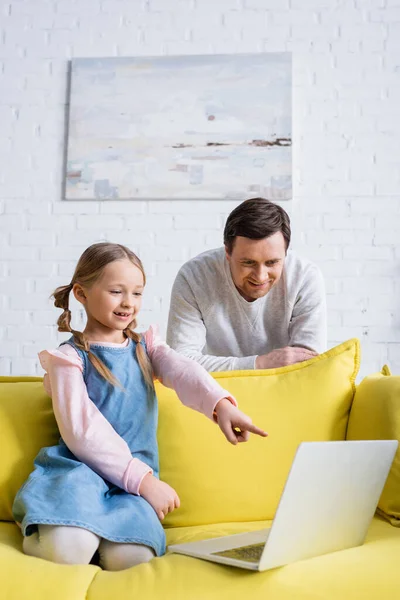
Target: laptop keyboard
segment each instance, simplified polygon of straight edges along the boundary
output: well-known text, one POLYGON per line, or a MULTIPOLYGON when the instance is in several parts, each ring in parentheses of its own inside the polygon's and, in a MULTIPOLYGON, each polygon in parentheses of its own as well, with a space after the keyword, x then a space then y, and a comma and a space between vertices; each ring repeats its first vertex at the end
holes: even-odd
POLYGON ((212 552, 213 555, 236 559, 248 562, 254 563, 258 563, 261 557, 265 545, 265 541, 261 543, 253 544, 245 546, 234 548, 228 550, 216 552, 212 552))

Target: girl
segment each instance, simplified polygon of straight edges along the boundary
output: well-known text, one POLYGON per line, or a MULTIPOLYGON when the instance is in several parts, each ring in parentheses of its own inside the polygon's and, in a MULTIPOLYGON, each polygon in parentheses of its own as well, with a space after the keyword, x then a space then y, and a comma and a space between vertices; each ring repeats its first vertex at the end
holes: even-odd
POLYGON ((102 568, 119 571, 165 553, 165 535, 160 521, 170 512, 179 507, 179 498, 171 487, 158 479, 157 420, 157 404, 153 384, 153 373, 166 385, 174 388, 183 403, 215 420, 230 443, 247 441, 250 432, 263 436, 268 435, 252 424, 250 418, 238 410, 236 400, 214 380, 199 364, 176 353, 158 338, 153 327, 142 335, 135 333, 136 317, 140 309, 145 279, 142 263, 132 251, 118 244, 100 243, 91 246, 82 254, 70 284, 54 291, 55 306, 64 309, 58 320, 58 331, 72 333, 72 337, 56 350, 40 352, 39 359, 46 372, 44 383, 46 390, 52 398, 54 411, 61 437, 58 445, 42 449, 36 458, 34 470, 15 498, 13 509, 15 520, 20 523, 24 536, 23 549, 26 554, 65 564, 89 563, 97 549, 102 568), (86 311, 87 323, 83 332, 74 331, 70 323, 69 296, 71 291, 86 311))

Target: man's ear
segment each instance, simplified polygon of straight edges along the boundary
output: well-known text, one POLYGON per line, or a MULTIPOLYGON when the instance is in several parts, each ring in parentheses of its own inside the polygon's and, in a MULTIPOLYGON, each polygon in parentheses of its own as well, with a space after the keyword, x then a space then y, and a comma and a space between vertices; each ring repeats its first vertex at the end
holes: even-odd
POLYGON ((224 246, 225 250, 225 255, 228 262, 230 261, 231 255, 229 251, 227 246, 226 245, 224 246))
POLYGON ((86 302, 86 296, 84 290, 80 284, 76 283, 73 286, 72 291, 76 300, 79 302, 84 305, 86 302))

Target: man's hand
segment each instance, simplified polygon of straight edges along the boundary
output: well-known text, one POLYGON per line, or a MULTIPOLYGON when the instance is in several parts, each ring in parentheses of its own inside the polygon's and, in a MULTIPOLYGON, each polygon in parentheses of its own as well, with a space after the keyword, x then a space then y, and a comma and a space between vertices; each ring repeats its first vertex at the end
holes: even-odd
POLYGON ((161 481, 149 473, 143 479, 140 485, 139 491, 141 496, 152 506, 160 520, 163 520, 168 513, 171 512, 180 506, 180 501, 178 496, 174 489, 164 482, 161 481))
POLYGON ((256 359, 255 364, 255 369, 270 369, 289 365, 308 360, 318 355, 316 352, 300 347, 294 347, 289 346, 274 350, 267 354, 258 356, 256 359))
POLYGON ((222 398, 217 404, 215 409, 218 425, 228 441, 234 445, 241 442, 245 442, 249 439, 250 433, 253 433, 265 437, 269 434, 252 424, 251 418, 242 412, 230 402, 227 398, 222 398))

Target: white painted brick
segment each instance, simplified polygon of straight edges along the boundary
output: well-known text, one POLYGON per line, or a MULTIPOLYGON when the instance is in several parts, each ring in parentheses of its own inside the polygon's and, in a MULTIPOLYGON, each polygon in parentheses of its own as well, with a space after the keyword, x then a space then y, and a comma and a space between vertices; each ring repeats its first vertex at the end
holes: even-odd
POLYGON ((185 229, 189 230, 191 229, 198 230, 199 228, 203 229, 215 229, 220 230, 222 226, 221 218, 217 214, 214 218, 207 215, 202 216, 198 215, 191 216, 185 215, 181 216, 177 215, 179 216, 174 217, 174 228, 179 229, 185 229))
POLYGON ((90 216, 83 216, 79 215, 77 218, 77 229, 80 230, 96 229, 100 232, 105 231, 112 229, 118 230, 122 228, 124 222, 122 217, 110 216, 105 216, 99 215, 94 219, 90 216))
POLYGON ((39 249, 35 248, 16 245, 12 246, 0 247, 0 255, 2 260, 13 261, 27 261, 25 260, 33 261, 38 260, 39 256, 39 249))
POLYGON ((357 247, 354 246, 350 247, 343 247, 343 257, 345 260, 350 259, 359 259, 364 261, 385 260, 393 260, 393 254, 390 248, 386 246, 381 246, 377 247, 371 246, 359 246, 357 247))
POLYGON ((354 338, 360 339, 362 344, 362 339, 368 334, 365 328, 361 326, 333 326, 331 327, 328 323, 328 331, 329 347, 339 344, 347 340, 354 338))
POLYGON ((57 232, 56 239, 56 244, 62 247, 75 246, 82 248, 82 252, 88 246, 97 242, 106 241, 106 236, 100 232, 96 232, 92 230, 85 231, 76 231, 72 236, 70 232, 66 233, 61 232, 57 232))
POLYGON ((55 330, 55 326, 29 325, 10 325, 7 329, 6 336, 7 334, 7 339, 13 342, 34 342, 40 339, 45 337, 49 339, 53 339, 55 338, 54 334, 55 330))
POLYGON ((373 342, 386 343, 398 343, 398 328, 391 326, 378 326, 374 325, 368 327, 368 337, 369 341, 373 342))
POLYGON ((323 221, 324 227, 328 230, 364 230, 372 227, 372 219, 368 216, 347 217, 343 217, 330 215, 323 215, 323 221))
MULTIPOLYGON (((279 11, 284 10, 289 8, 289 0, 244 0, 245 8, 254 9, 261 9, 273 11, 277 10, 279 11)), ((199 1, 202 2, 202 0, 199 1)))
POLYGON ((391 24, 395 22, 400 22, 400 5, 399 7, 387 8, 387 7, 376 10, 371 10, 368 15, 369 18, 372 22, 387 23, 391 24))
MULTIPOLYGON (((58 215, 68 214, 75 215, 94 215, 99 214, 100 210, 104 214, 108 214, 107 212, 103 210, 103 205, 96 202, 86 202, 82 201, 78 202, 74 201, 60 201, 52 203, 52 210, 53 214, 58 215)), ((109 214, 113 214, 111 210, 109 214)))
POLYGON ((14 246, 24 245, 25 246, 53 246, 55 242, 55 233, 51 231, 18 231, 14 233, 11 233, 10 240, 11 245, 14 246))
MULTIPOLYGON (((7 325, 19 325, 29 323, 29 316, 26 310, 16 310, 14 306, 10 306, 10 308, 2 311, 2 318, 7 325)), ((1 348, 0 352, 4 351, 1 348)))
POLYGON ((16 376, 20 376, 24 375, 29 376, 35 376, 38 372, 39 360, 32 359, 26 358, 17 358, 12 361, 11 368, 11 375, 16 376))
POLYGON ((363 263, 362 268, 362 275, 368 277, 372 277, 373 280, 376 277, 393 277, 397 276, 396 269, 396 263, 393 261, 369 261, 363 263))
POLYGON ((376 195, 387 195, 389 194, 398 195, 400 188, 400 174, 393 174, 394 179, 393 181, 383 180, 378 181, 375 185, 376 195))
POLYGON ((12 341, 2 340, 1 343, 1 352, 2 356, 7 356, 11 358, 18 357, 20 352, 20 346, 19 341, 12 341))
POLYGON ((386 230, 386 229, 390 230, 394 229, 395 231, 400 232, 400 214, 394 214, 387 213, 380 216, 375 217, 375 225, 377 230, 386 230))
POLYGON ((195 0, 175 0, 171 3, 167 3, 163 0, 149 0, 149 5, 150 11, 175 12, 181 13, 190 12, 195 8, 195 0))
POLYGON ((160 261, 156 267, 156 274, 162 274, 163 278, 168 278, 172 284, 178 272, 184 261, 178 261, 162 262, 160 261))
POLYGON ((52 310, 36 310, 33 315, 33 324, 41 326, 54 326, 60 313, 56 308, 52 310))
MULTIPOLYGON (((136 201, 132 202, 128 201, 104 201, 100 203, 100 213, 103 214, 121 215, 134 214, 144 214, 146 211, 147 205, 145 201, 136 201)), ((91 207, 92 206, 98 207, 98 203, 92 203, 91 207)), ((75 205, 78 209, 79 203, 75 203, 75 205)))
POLYGON ((369 295, 373 294, 377 298, 382 298, 382 296, 393 297, 393 290, 394 288, 392 279, 389 277, 375 277, 372 281, 370 277, 360 276, 358 277, 346 278, 342 278, 342 287, 343 293, 350 295, 357 294, 365 294, 369 295))
POLYGON ((399 245, 399 231, 387 229, 381 231, 376 231, 374 235, 374 242, 376 246, 383 245, 399 245))
POLYGON ((4 358, 0 357, 0 375, 3 376, 9 376, 11 373, 11 360, 8 358, 4 358))
MULTIPOLYGON (((389 364, 394 363, 396 363, 396 365, 400 365, 400 344, 398 343, 396 344, 388 344, 388 358, 389 364)), ((400 369, 399 368, 396 372, 396 374, 393 370, 393 374, 399 375, 400 373, 400 369)))
POLYGON ((43 309, 52 305, 52 302, 49 298, 49 293, 42 293, 32 292, 29 296, 29 304, 26 298, 19 296, 11 300, 12 307, 16 310, 21 310, 29 308, 29 310, 38 310, 43 309))
POLYGON ((190 244, 190 256, 192 257, 205 251, 208 249, 222 247, 223 245, 223 235, 222 231, 213 231, 206 234, 205 239, 200 239, 190 244))
MULTIPOLYGON (((4 214, 9 215, 46 215, 50 214, 50 212, 52 205, 47 201, 41 201, 35 200, 35 202, 29 200, 15 199, 9 200, 4 200, 4 214)), ((27 219, 21 220, 20 218, 20 226, 27 222, 27 219)))
POLYGON ((351 198, 349 202, 350 210, 351 214, 364 214, 378 215, 383 212, 387 212, 391 214, 400 214, 400 197, 381 197, 377 198, 375 197, 355 198, 351 198))
POLYGON ((304 10, 311 9, 331 9, 336 8, 340 0, 291 0, 290 4, 292 9, 300 9, 304 10))
POLYGON ((150 213, 179 215, 180 214, 195 214, 193 215, 209 214, 212 212, 230 212, 241 202, 233 201, 196 201, 198 202, 176 200, 168 202, 155 200, 149 203, 149 209, 150 213))
POLYGON ((389 3, 394 0, 355 0, 355 4, 357 8, 365 9, 374 8, 380 8, 386 6, 389 1, 389 3))
MULTIPOLYGON (((57 216, 57 219, 53 216, 47 216, 42 215, 38 216, 28 216, 28 228, 31 230, 54 230, 55 226, 56 226, 65 232, 66 231, 75 231, 75 217, 71 216, 57 216)), ((53 239, 55 237, 53 234, 53 239)), ((46 235, 47 238, 47 232, 46 235)))
MULTIPOLYGON (((20 228, 25 226, 25 219, 15 215, 2 214, 0 218, 0 231, 7 232, 14 231, 20 228)), ((0 186, 0 190, 1 188, 3 186, 0 186)))
MULTIPOLYGON (((43 350, 45 345, 40 342, 36 342, 38 343, 34 343, 24 344, 22 347, 22 354, 23 358, 27 358, 36 359, 38 358, 38 353, 42 351, 43 350)), ((36 372, 37 363, 35 359, 35 374, 36 372)))
POLYGON ((51 274, 56 272, 56 265, 51 262, 47 263, 32 261, 34 262, 22 261, 17 261, 13 262, 10 262, 8 268, 9 275, 14 278, 15 277, 38 277, 51 275, 51 274))
MULTIPOLYGON (((84 2, 80 2, 77 0, 58 0, 56 5, 58 14, 68 14, 77 15, 81 18, 86 16, 91 17, 95 19, 100 11, 100 4, 99 0, 84 0, 84 2)), ((137 5, 137 2, 134 3, 137 5)))
POLYGON ((155 233, 155 240, 156 244, 165 245, 170 244, 172 237, 176 245, 187 245, 198 242, 200 243, 204 240, 205 236, 205 232, 202 232, 190 230, 184 230, 162 231, 160 230, 155 233))
MULTIPOLYGON (((135 232, 135 230, 144 232, 149 231, 149 232, 161 230, 162 231, 167 231, 168 229, 172 229, 173 223, 173 216, 157 215, 135 215, 135 216, 124 217, 124 228, 135 232)), ((135 235, 133 232, 133 237, 135 235)))
POLYGON ((375 189, 373 181, 357 181, 352 180, 342 181, 337 181, 333 180, 331 181, 327 181, 324 188, 329 195, 346 196, 352 195, 357 196, 374 195, 375 189))
POLYGON ((314 245, 310 243, 303 246, 297 246, 296 251, 303 256, 313 261, 337 260, 341 257, 342 249, 338 246, 332 246, 314 245))
POLYGON ((135 252, 140 250, 137 248, 144 246, 154 246, 154 232, 150 229, 143 231, 133 228, 132 230, 128 231, 125 230, 117 232, 115 235, 107 237, 107 241, 113 242, 120 243, 127 246, 135 252))
MULTIPOLYGON (((10 282, 9 278, 5 279, 0 278, 0 294, 5 294, 10 295, 10 288, 12 284, 12 290, 15 295, 20 293, 24 294, 28 292, 29 282, 24 278, 19 279, 15 278, 10 282)), ((7 323, 7 321, 5 318, 4 322, 7 323)), ((10 298, 11 301, 11 295, 10 298)))
POLYGON ((359 276, 362 270, 362 262, 352 261, 347 261, 345 262, 333 260, 324 261, 323 268, 323 274, 325 278, 334 277, 355 277, 359 276))
MULTIPOLYGON (((342 315, 344 311, 359 310, 365 310, 369 304, 369 300, 365 296, 355 295, 345 295, 343 294, 339 296, 331 295, 327 294, 327 299, 328 313, 330 316, 330 311, 336 309, 342 315)), ((331 319, 329 320, 332 325, 331 319)))
POLYGON ((71 281, 72 276, 74 272, 76 265, 76 261, 63 261, 65 262, 60 262, 57 267, 57 275, 64 278, 64 280, 68 282, 71 281))

